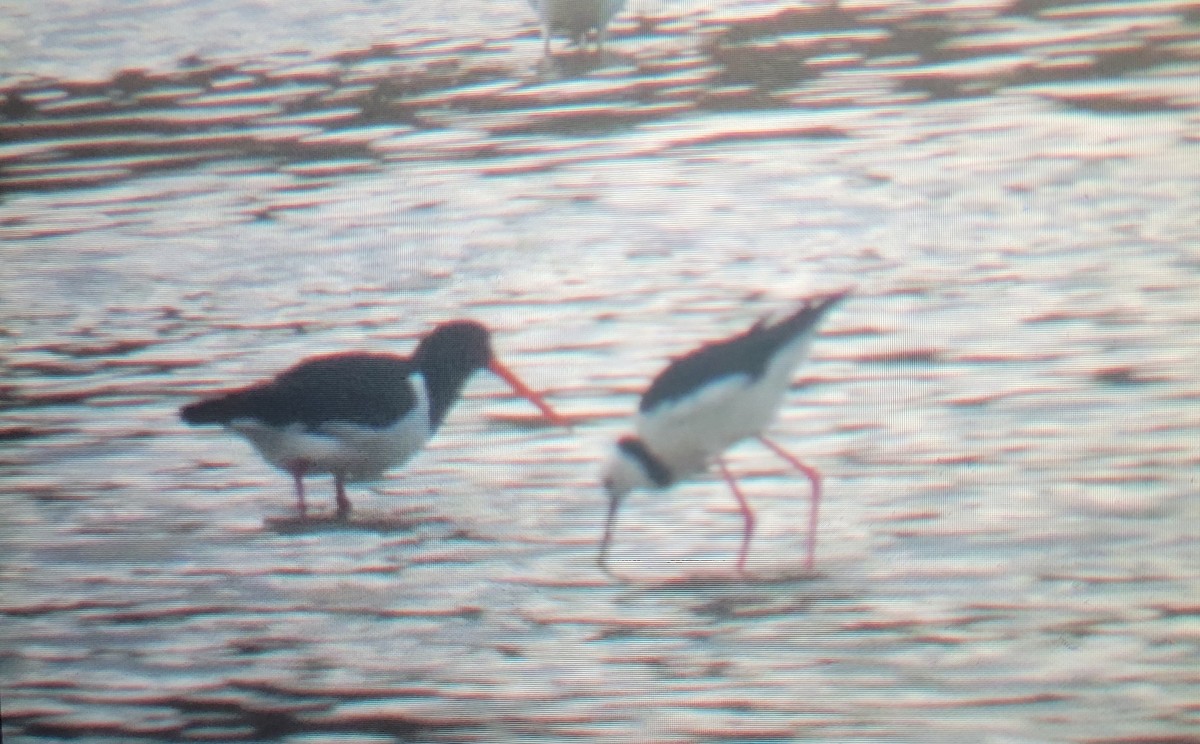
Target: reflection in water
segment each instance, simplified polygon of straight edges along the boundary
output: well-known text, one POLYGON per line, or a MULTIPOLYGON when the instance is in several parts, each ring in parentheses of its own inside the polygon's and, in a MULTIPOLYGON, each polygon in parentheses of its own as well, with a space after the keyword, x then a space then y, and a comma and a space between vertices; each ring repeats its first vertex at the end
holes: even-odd
POLYGON ((0 677, 5 741, 900 741, 1184 742, 1196 731, 1195 670, 1197 374, 1196 23, 1186 3, 845 3, 807 7, 744 3, 717 10, 630 7, 614 19, 603 55, 560 51, 541 68, 531 26, 521 36, 412 34, 375 48, 236 61, 185 58, 174 71, 152 66, 93 81, 4 77, 0 126, 3 380, 0 455, 6 498, 0 536, 0 677), (354 502, 361 519, 347 526, 294 529, 271 518, 291 512, 286 487, 248 451, 181 427, 177 407, 218 386, 248 384, 313 354, 350 349, 406 353, 420 334, 449 317, 475 317, 492 327, 508 361, 578 423, 573 433, 536 425, 497 380, 477 380, 424 453, 354 502), (804 572, 808 484, 753 446, 729 452, 759 519, 745 578, 729 570, 740 539, 737 507, 713 476, 682 487, 680 498, 631 500, 622 529, 619 583, 594 567, 606 502, 596 480, 602 456, 624 430, 645 382, 670 359, 804 296, 852 284, 860 289, 826 326, 770 435, 826 475, 817 575, 804 572))
POLYGON ((503 51, 502 40, 447 43, 420 39, 341 53, 325 60, 293 59, 271 67, 258 61, 220 63, 190 57, 171 73, 131 69, 102 82, 19 80, 5 86, 0 159, 10 188, 57 188, 111 182, 150 170, 189 167, 208 161, 251 158, 308 168, 313 161, 327 163, 317 174, 331 177, 406 158, 502 157, 529 148, 509 135, 586 136, 719 111, 870 108, 1025 91, 1091 110, 1152 112, 1194 106, 1191 60, 1196 33, 1169 3, 1132 17, 1122 8, 987 11, 824 5, 699 16, 682 23, 670 16, 641 15, 635 34, 605 55, 567 54, 547 62, 538 79, 528 79, 527 59, 503 51), (466 151, 411 136, 444 129, 473 131, 482 138, 466 151))

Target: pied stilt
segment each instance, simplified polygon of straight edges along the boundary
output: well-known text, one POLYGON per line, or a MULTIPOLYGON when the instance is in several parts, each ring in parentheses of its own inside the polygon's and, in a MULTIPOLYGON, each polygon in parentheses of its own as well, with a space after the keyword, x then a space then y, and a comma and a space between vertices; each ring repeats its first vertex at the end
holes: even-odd
POLYGON ((637 435, 620 439, 602 477, 610 502, 599 555, 600 566, 607 571, 607 556, 619 507, 626 495, 635 489, 666 490, 683 479, 705 471, 713 461, 732 491, 744 519, 743 539, 737 563, 739 573, 744 567, 755 524, 754 514, 721 456, 727 448, 747 438, 756 438, 811 480, 812 488, 806 566, 810 571, 814 563, 817 519, 821 493, 820 474, 764 436, 762 432, 774 419, 792 379, 795 368, 804 360, 818 324, 826 313, 849 294, 849 290, 808 300, 795 313, 775 322, 760 321, 744 333, 705 345, 674 361, 656 377, 641 399, 636 425, 637 435))

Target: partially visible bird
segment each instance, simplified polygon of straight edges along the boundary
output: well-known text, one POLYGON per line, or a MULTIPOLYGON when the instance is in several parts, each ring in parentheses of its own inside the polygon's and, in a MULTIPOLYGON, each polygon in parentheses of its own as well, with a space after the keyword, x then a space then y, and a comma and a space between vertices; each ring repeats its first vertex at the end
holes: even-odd
POLYGON ((550 55, 551 40, 554 35, 563 34, 582 48, 585 44, 589 33, 595 32, 597 51, 601 51, 606 37, 606 29, 609 22, 624 6, 626 0, 528 0, 539 17, 543 42, 543 51, 546 56, 550 55))
POLYGON ((352 508, 345 492, 345 483, 375 480, 385 471, 408 461, 436 431, 468 379, 475 370, 486 368, 504 379, 517 392, 530 400, 555 424, 567 422, 492 355, 489 332, 477 322, 460 320, 439 325, 421 340, 411 358, 375 353, 341 353, 311 358, 296 365, 269 381, 193 403, 180 409, 183 420, 192 425, 221 424, 246 438, 266 461, 292 475, 301 519, 307 516, 304 488, 304 476, 327 473, 333 474, 338 517, 345 518, 352 508))
POLYGON ((775 417, 792 380, 793 371, 804 360, 820 320, 849 294, 849 290, 809 300, 793 314, 774 322, 759 321, 744 333, 705 345, 671 363, 654 380, 640 401, 635 435, 621 438, 604 472, 603 483, 610 500, 599 556, 600 566, 607 572, 607 557, 616 518, 624 497, 634 489, 665 490, 688 477, 705 471, 713 460, 731 489, 744 518, 743 540, 736 565, 743 572, 755 523, 754 514, 723 461, 724 450, 745 439, 754 437, 808 477, 812 484, 807 565, 810 571, 814 563, 817 520, 821 493, 820 474, 781 448, 761 433, 775 417))

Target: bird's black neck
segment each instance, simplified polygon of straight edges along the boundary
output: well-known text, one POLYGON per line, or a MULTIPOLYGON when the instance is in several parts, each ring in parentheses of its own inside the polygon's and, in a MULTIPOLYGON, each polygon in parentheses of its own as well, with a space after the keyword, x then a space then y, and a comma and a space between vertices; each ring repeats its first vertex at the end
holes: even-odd
POLYGON ((666 488, 674 482, 675 478, 665 464, 655 455, 649 449, 642 440, 632 437, 625 437, 618 442, 618 447, 639 462, 643 469, 655 485, 660 488, 666 488))
POLYGON ((465 384, 476 368, 438 365, 432 368, 424 368, 420 370, 424 378, 429 397, 431 429, 438 429, 449 409, 458 398, 465 384))
POLYGON ((410 360, 424 378, 429 397, 431 429, 437 429, 449 409, 457 399, 464 385, 475 370, 487 367, 491 358, 488 333, 480 324, 470 321, 455 321, 440 325, 422 339, 410 360))

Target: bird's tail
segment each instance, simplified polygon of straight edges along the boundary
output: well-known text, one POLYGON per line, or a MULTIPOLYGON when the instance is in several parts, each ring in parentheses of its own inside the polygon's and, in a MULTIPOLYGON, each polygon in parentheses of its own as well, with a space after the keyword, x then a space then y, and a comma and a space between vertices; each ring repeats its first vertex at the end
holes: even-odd
POLYGON ((792 314, 776 324, 779 329, 786 329, 785 335, 799 335, 814 328, 827 313, 852 293, 852 287, 835 292, 806 299, 802 307, 792 314))
POLYGON ((191 425, 218 424, 224 424, 236 417, 237 399, 237 393, 203 400, 186 406, 179 411, 183 421, 191 425))

